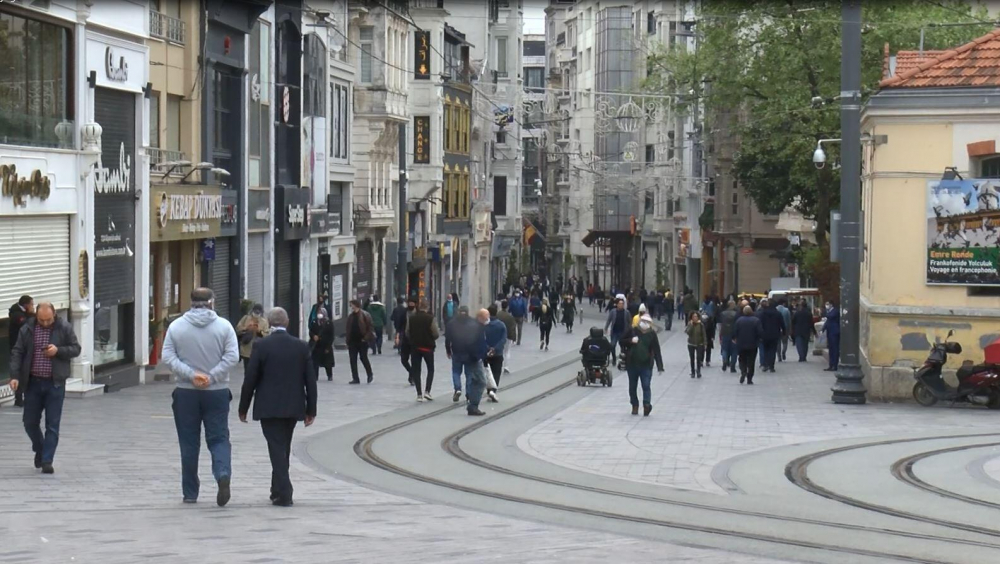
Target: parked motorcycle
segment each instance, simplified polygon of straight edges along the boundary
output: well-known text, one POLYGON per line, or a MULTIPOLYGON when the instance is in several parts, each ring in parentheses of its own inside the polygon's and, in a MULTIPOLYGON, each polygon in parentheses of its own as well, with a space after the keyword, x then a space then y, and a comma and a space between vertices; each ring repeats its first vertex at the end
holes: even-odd
POLYGON ((914 369, 914 377, 917 381, 912 392, 914 399, 921 405, 927 407, 934 405, 939 401, 965 402, 977 405, 984 405, 991 409, 1000 409, 1000 364, 991 362, 975 365, 971 361, 967 361, 956 371, 959 383, 957 388, 947 383, 942 376, 942 370, 948 358, 948 354, 961 354, 962 350, 961 344, 947 340, 954 334, 950 330, 945 340, 934 344, 928 357, 922 367, 914 369))

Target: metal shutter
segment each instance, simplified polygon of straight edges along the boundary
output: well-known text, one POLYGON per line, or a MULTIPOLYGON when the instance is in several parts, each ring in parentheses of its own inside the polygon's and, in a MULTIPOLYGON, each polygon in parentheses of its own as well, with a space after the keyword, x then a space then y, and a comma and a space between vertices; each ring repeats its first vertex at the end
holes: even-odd
POLYGON ((215 238, 215 260, 211 263, 209 280, 210 288, 215 292, 215 311, 222 317, 227 318, 230 310, 230 238, 226 237, 215 238))
POLYGON ((68 308, 70 301, 70 242, 68 217, 64 215, 53 216, 5 217, 0 222, 0 305, 0 318, 7 318, 7 308, 25 294, 31 295, 37 303, 50 300, 58 309, 68 308))
POLYGON ((290 334, 298 336, 299 289, 298 275, 299 261, 299 241, 288 241, 275 246, 276 281, 275 300, 275 305, 284 308, 288 314, 290 322, 288 330, 290 334))
POLYGON ((255 303, 263 303, 264 283, 263 285, 265 274, 264 265, 266 234, 250 234, 248 238, 248 250, 247 263, 248 267, 247 276, 247 298, 255 303))

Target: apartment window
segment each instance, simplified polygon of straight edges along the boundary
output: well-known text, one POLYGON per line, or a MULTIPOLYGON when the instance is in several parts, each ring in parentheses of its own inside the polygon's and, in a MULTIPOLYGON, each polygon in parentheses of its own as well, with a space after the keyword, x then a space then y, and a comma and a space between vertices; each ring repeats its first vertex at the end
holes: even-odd
POLYGON ((592 54, 592 48, 587 48, 585 55, 584 62, 584 70, 590 70, 591 66, 592 54))
MULTIPOLYGON (((216 151, 232 153, 230 140, 232 136, 226 134, 230 125, 229 119, 230 113, 229 103, 230 99, 229 81, 231 77, 219 71, 213 72, 214 80, 213 86, 214 94, 214 144, 216 151)), ((170 103, 168 98, 168 119, 170 103)))
POLYGON ((70 138, 61 142, 56 133, 56 125, 65 120, 72 120, 72 54, 74 50, 70 29, 7 13, 0 13, 0 75, 3 79, 0 95, 0 143, 56 147, 72 142, 70 138))
POLYGON ((372 53, 374 48, 374 28, 371 26, 364 26, 360 28, 359 42, 360 46, 359 61, 359 65, 361 73, 361 82, 366 83, 371 83, 373 79, 373 57, 372 53))
POLYGON ((731 200, 732 210, 732 216, 739 216, 739 203, 738 184, 736 180, 733 181, 731 200))
POLYGON ((350 120, 348 85, 331 83, 331 131, 330 156, 335 159, 346 161, 350 157, 348 152, 350 120))
POLYGON ((468 153, 470 149, 470 143, 469 143, 471 123, 471 113, 470 108, 464 107, 462 110, 462 153, 468 153))
POLYGON ((668 27, 668 33, 669 37, 668 42, 670 46, 676 45, 676 22, 670 21, 668 27))
POLYGON ((675 157, 675 138, 676 136, 674 131, 669 131, 667 145, 668 143, 667 160, 669 161, 675 157))
POLYGON ((592 26, 593 19, 593 15, 592 8, 588 8, 585 15, 584 24, 584 30, 590 30, 592 26))
POLYGON ((530 67, 524 69, 524 84, 527 89, 535 88, 540 90, 544 88, 544 77, 545 69, 538 67, 530 67))
POLYGON ((654 195, 652 192, 648 192, 645 194, 644 205, 644 211, 646 215, 652 215, 654 212, 654 195))
POLYGON ((668 216, 672 216, 675 212, 675 201, 672 199, 668 199, 667 202, 667 208, 666 212, 668 216))
POLYGON ((174 151, 180 151, 181 111, 181 104, 182 96, 168 95, 166 107, 166 149, 174 151))
POLYGON ((496 143, 499 144, 506 144, 506 132, 503 130, 498 130, 496 133, 496 143))
POLYGON ((645 161, 647 167, 651 166, 655 161, 655 145, 647 144, 645 147, 645 161))
POLYGON ((150 110, 149 119, 149 146, 155 148, 160 148, 160 109, 159 105, 160 95, 156 92, 151 92, 149 99, 149 106, 150 110))
POLYGON ((329 193, 327 204, 327 210, 329 218, 328 229, 335 234, 344 234, 343 212, 344 206, 344 196, 348 191, 345 189, 346 183, 338 182, 330 182, 329 193))
POLYGON ((258 20, 251 31, 248 48, 250 79, 250 98, 248 102, 249 124, 248 150, 249 154, 249 185, 257 187, 270 185, 270 114, 269 103, 270 81, 270 26, 265 22, 258 20))
POLYGON ((494 190, 493 211, 496 216, 507 216, 507 176, 494 176, 494 190))
POLYGON ((507 62, 508 56, 507 37, 498 37, 496 41, 497 57, 497 71, 500 76, 506 76, 508 72, 508 67, 507 62))
POLYGON ((716 185, 714 177, 709 179, 708 188, 708 195, 712 197, 716 196, 716 185))
POLYGON ((647 14, 647 34, 656 34, 656 18, 654 12, 650 11, 647 14))
POLYGON ((1000 178, 1000 156, 981 160, 981 178, 1000 178))
POLYGON ((325 77, 326 51, 318 35, 314 33, 305 36, 304 45, 304 63, 305 67, 303 75, 303 115, 324 117, 326 105, 325 77))

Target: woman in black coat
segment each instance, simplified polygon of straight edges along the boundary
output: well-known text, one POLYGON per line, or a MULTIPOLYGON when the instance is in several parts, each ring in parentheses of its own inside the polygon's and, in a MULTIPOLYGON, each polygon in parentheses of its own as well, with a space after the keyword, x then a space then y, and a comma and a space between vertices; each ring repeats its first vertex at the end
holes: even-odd
POLYGON ((547 350, 551 331, 555 321, 555 310, 550 304, 548 298, 543 298, 541 306, 538 307, 539 316, 540 338, 540 350, 544 349, 547 350))
POLYGON ((321 310, 309 327, 310 340, 309 344, 314 368, 314 378, 318 380, 320 366, 324 368, 330 382, 333 378, 333 369, 335 362, 333 350, 334 336, 334 327, 332 322, 321 310))
POLYGON ((572 333, 575 318, 576 308, 574 297, 570 294, 567 294, 562 303, 562 322, 567 328, 567 333, 572 333))

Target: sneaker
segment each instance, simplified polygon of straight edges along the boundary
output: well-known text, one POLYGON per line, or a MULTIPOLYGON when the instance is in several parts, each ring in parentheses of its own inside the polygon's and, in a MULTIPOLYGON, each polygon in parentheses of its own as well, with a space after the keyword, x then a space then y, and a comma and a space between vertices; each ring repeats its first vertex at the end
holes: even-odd
POLYGON ((461 392, 460 390, 455 390, 452 397, 453 401, 453 402, 457 402, 460 400, 461 396, 461 392))
POLYGON ((186 504, 193 504, 197 503, 197 500, 193 498, 183 498, 183 503, 186 504))
POLYGON ((487 392, 488 398, 489 396, 489 401, 493 402, 494 403, 498 403, 498 400, 496 392, 492 390, 487 392))
POLYGON ((749 385, 753 385, 754 384, 752 380, 748 380, 747 384, 749 385))
POLYGON ((429 392, 429 391, 424 393, 423 398, 427 401, 433 401, 433 399, 429 392))
POLYGON ((217 503, 219 507, 223 507, 227 504, 231 497, 230 484, 230 477, 224 477, 219 480, 218 484, 219 488, 217 496, 217 503))
POLYGON ((424 396, 420 395, 418 395, 416 401, 419 402, 424 402, 425 400, 424 396))
POLYGON ((43 474, 54 474, 54 470, 53 466, 51 462, 41 462, 41 470, 43 474))

